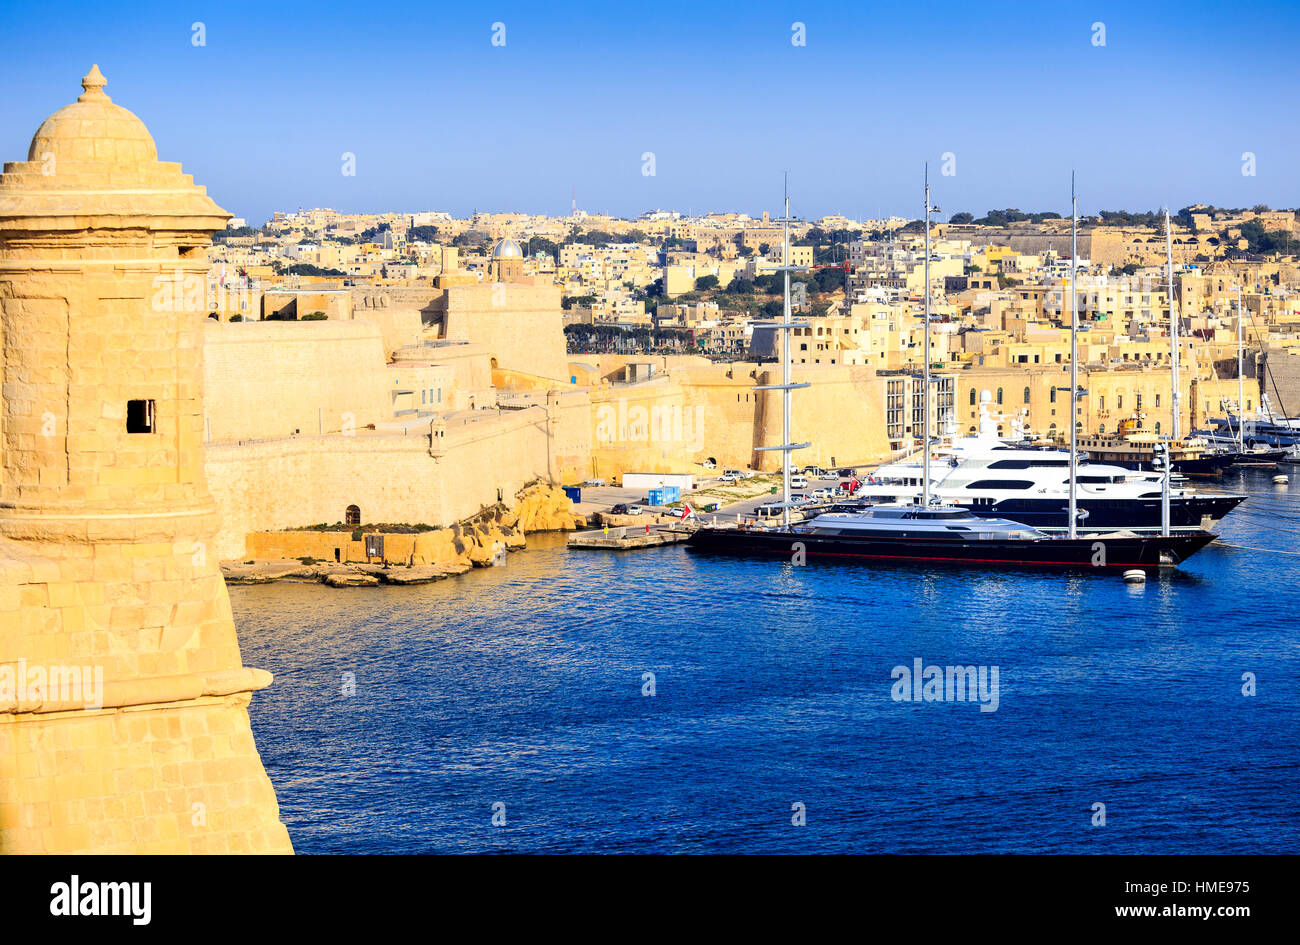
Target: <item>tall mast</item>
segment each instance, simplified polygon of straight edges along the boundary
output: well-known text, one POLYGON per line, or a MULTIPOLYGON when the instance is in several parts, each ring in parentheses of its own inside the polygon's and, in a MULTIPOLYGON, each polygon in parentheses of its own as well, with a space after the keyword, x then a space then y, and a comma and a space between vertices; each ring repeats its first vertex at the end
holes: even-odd
POLYGON ((757 447, 757 451, 782 451, 783 498, 782 505, 782 528, 788 530, 790 523, 790 482, 791 476, 790 453, 795 450, 809 448, 810 442, 795 444, 790 443, 791 391, 810 386, 809 382, 793 383, 790 333, 797 327, 807 327, 808 321, 792 321, 790 286, 789 200, 787 172, 784 197, 784 228, 783 251, 784 293, 783 318, 779 321, 754 322, 752 326, 780 331, 782 335, 782 383, 755 387, 755 391, 778 390, 782 391, 782 407, 783 441, 781 445, 757 447))
POLYGON ((923 450, 922 506, 928 508, 930 501, 930 319, 931 315, 930 276, 930 218, 931 214, 930 193, 928 182, 928 161, 924 170, 925 234, 924 250, 925 254, 924 267, 925 294, 924 311, 923 384, 922 446, 923 450))
POLYGON ((1244 332, 1242 318, 1242 291, 1239 285, 1236 290, 1237 296, 1238 372, 1238 381, 1239 393, 1237 409, 1238 439, 1238 451, 1244 454, 1244 408, 1244 377, 1243 372, 1244 350, 1244 332))
POLYGON ((1170 214, 1167 206, 1165 212, 1167 255, 1167 289, 1170 317, 1171 363, 1172 407, 1172 421, 1171 426, 1172 442, 1178 442, 1181 438, 1179 361, 1180 361, 1178 320, 1175 307, 1170 214))
MULTIPOLYGON (((784 184, 783 244, 784 294, 783 321, 785 326, 782 332, 783 344, 783 435, 782 444, 790 444, 791 382, 791 324, 792 320, 790 282, 789 198, 787 171, 784 184)), ((790 452, 787 448, 782 454, 783 500, 782 516, 783 528, 788 530, 790 522, 791 483, 790 452)))
POLYGON ((1070 459, 1068 513, 1068 538, 1077 538, 1077 436, 1078 360, 1077 339, 1078 321, 1077 298, 1077 199, 1075 189, 1075 176, 1072 170, 1071 185, 1072 219, 1071 291, 1070 296, 1071 315, 1070 400, 1070 459))

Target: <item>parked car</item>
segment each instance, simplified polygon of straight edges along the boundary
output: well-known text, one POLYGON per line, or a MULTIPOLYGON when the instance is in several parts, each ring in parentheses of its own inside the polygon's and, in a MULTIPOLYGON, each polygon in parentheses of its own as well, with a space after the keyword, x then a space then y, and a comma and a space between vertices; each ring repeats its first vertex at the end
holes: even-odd
POLYGON ((629 504, 627 514, 632 515, 639 515, 649 510, 649 507, 641 504, 629 504))
POLYGON ((792 489, 805 489, 808 485, 808 481, 806 477, 802 475, 793 475, 790 480, 790 485, 792 489))
POLYGON ((826 478, 831 474, 820 466, 810 465, 812 466, 805 466, 802 471, 805 476, 817 478, 826 478))
POLYGON ((616 503, 610 510, 611 514, 620 515, 638 515, 645 509, 639 504, 616 503))
POLYGON ((705 468, 710 469, 716 468, 716 464, 711 459, 706 459, 702 461, 698 464, 705 468))
POLYGON ((841 477, 850 478, 856 475, 854 468, 840 468, 835 474, 841 477))
POLYGON ((739 481, 744 477, 736 470, 727 470, 719 477, 722 482, 734 483, 739 481))
POLYGON ((791 502, 799 504, 807 504, 813 501, 811 496, 806 493, 791 493, 791 502))

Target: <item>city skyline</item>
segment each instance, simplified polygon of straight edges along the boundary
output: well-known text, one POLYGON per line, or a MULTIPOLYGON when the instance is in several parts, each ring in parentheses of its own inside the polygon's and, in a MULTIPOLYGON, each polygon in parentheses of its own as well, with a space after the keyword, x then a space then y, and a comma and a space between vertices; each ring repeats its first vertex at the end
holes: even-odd
POLYGON ((1203 3, 1123 12, 1074 3, 1022 21, 952 6, 843 12, 823 4, 754 6, 745 15, 670 5, 657 7, 653 22, 637 22, 625 11, 541 14, 518 3, 475 14, 394 4, 390 16, 357 23, 356 13, 337 4, 289 12, 238 5, 217 13, 177 13, 155 4, 127 12, 104 7, 61 17, 47 9, 9 11, 2 49, 7 95, 0 120, 8 156, 18 157, 36 124, 67 95, 49 76, 79 74, 96 61, 110 81, 110 95, 149 123, 163 160, 180 160, 234 215, 261 222, 274 211, 326 205, 344 212, 437 209, 465 218, 476 210, 565 215, 574 191, 579 209, 629 218, 659 207, 690 213, 779 211, 781 173, 790 171, 792 213, 804 218, 918 216, 922 162, 929 160, 935 199, 946 213, 1004 208, 1068 211, 1068 172, 1078 170, 1081 213, 1193 204, 1297 206, 1300 191, 1285 162, 1299 142, 1285 116, 1285 90, 1297 71, 1286 50, 1297 29, 1275 18, 1277 3, 1243 9, 1233 23, 1206 28, 1203 3), (1073 118, 1064 83, 1072 77, 1079 89, 1073 118), (923 66, 917 54, 920 30, 929 30, 923 66), (38 40, 59 26, 58 48, 38 40))

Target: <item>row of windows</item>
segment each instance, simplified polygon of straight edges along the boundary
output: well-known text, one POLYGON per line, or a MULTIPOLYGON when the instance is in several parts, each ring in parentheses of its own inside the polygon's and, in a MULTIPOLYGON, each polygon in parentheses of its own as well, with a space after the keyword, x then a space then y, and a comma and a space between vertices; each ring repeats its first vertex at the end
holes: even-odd
MULTIPOLYGON (((996 391, 995 402, 1000 405, 1004 403, 1004 389, 1000 387, 996 391)), ((977 392, 973 387, 969 392, 969 405, 974 407, 977 403, 977 392)), ((1023 403, 1029 404, 1031 399, 1031 388, 1026 386, 1023 390, 1023 403)), ((1049 390, 1049 401, 1053 403, 1057 402, 1057 388, 1052 386, 1049 390)), ((1124 398, 1122 393, 1116 395, 1116 409, 1123 409, 1124 398)), ((1142 400, 1142 392, 1137 392, 1136 397, 1136 409, 1141 410, 1143 405, 1142 400)), ((1105 409, 1105 395, 1099 395, 1098 402, 1098 409, 1105 409)), ((1155 393, 1155 406, 1159 407, 1161 403, 1161 394, 1155 393)), ((1208 401, 1206 411, 1209 412, 1208 401)))

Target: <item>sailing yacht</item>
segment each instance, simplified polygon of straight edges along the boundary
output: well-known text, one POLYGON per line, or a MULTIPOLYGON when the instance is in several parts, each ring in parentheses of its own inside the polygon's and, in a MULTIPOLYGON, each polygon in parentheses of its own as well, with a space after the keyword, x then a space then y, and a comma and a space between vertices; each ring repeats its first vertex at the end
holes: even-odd
MULTIPOLYGON (((701 527, 692 534, 687 547, 696 552, 787 559, 827 559, 851 562, 886 562, 1087 570, 1153 569, 1178 564, 1215 539, 1207 530, 1172 530, 1169 474, 1166 470, 1158 484, 1161 530, 1159 535, 1143 536, 1128 532, 1080 534, 1079 522, 1088 508, 1076 506, 1087 475, 1079 471, 1075 436, 1063 465, 1067 475, 1066 536, 1050 535, 1018 517, 974 514, 971 509, 936 502, 931 472, 934 444, 931 436, 929 403, 930 325, 930 221, 937 209, 931 205, 927 170, 925 189, 925 268, 924 403, 919 495, 914 503, 901 502, 819 514, 807 522, 791 524, 787 515, 780 527, 748 526, 701 527)), ((1019 454, 1043 455, 1033 450, 1021 450, 998 442, 987 451, 999 455, 987 465, 1005 460, 1014 464, 1015 473, 1000 473, 1008 478, 1030 468, 1030 460, 1019 454)), ((1078 395, 1077 359, 1072 359, 1071 415, 1078 395)), ((784 433, 789 440, 789 397, 784 400, 784 433)), ((790 390, 788 344, 786 354, 784 392, 790 390)), ((1061 476, 1061 466, 1045 465, 1055 478, 1061 476)), ((784 508, 789 506, 789 483, 787 471, 784 508)), ((788 450, 800 447, 784 445, 770 449, 785 450, 788 471, 788 450)), ((784 325, 790 325, 788 288, 784 325)), ((1077 340, 1077 314, 1072 329, 1072 347, 1077 340)), ((1098 491, 1117 483, 1095 484, 1098 491)), ((1077 313, 1072 286, 1072 308, 1077 313)))
POLYGON ((1073 537, 1053 536, 1019 522, 996 518, 981 518, 954 506, 896 504, 870 507, 857 512, 829 512, 785 529, 702 527, 688 542, 693 551, 730 555, 791 559, 802 554, 805 558, 857 563, 886 562, 1107 571, 1145 570, 1178 564, 1215 539, 1205 531, 1176 532, 1166 536, 1140 536, 1130 533, 1073 537))
MULTIPOLYGON (((949 438, 935 450, 930 494, 938 501, 964 509, 974 515, 1009 519, 1049 532, 1068 529, 1070 451, 1066 449, 1033 447, 1004 439, 997 434, 998 419, 990 412, 990 393, 982 391, 978 434, 949 438)), ((1081 458, 1075 468, 1079 525, 1090 532, 1128 530, 1139 533, 1159 531, 1162 521, 1162 472, 1135 470, 1081 458)), ((1231 493, 1203 493, 1179 484, 1170 488, 1170 527, 1179 530, 1209 530, 1247 497, 1231 493)), ((879 467, 856 492, 859 497, 878 502, 912 502, 919 497, 922 474, 920 458, 914 456, 879 467)))

